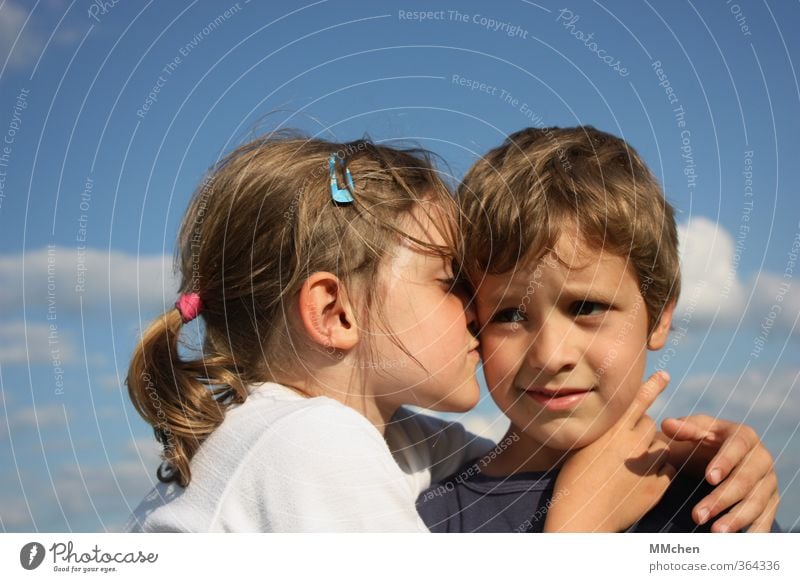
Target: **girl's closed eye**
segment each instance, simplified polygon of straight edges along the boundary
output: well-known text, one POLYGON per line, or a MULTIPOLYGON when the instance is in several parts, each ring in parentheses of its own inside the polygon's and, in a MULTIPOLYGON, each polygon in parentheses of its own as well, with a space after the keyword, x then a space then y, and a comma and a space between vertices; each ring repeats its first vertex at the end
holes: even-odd
POLYGON ((469 296, 471 295, 468 284, 464 278, 453 276, 446 276, 436 280, 443 286, 443 287, 447 293, 464 295, 469 296))
POLYGON ((437 282, 441 284, 448 293, 453 292, 456 290, 458 282, 454 277, 450 276, 444 276, 446 277, 437 278, 437 282))

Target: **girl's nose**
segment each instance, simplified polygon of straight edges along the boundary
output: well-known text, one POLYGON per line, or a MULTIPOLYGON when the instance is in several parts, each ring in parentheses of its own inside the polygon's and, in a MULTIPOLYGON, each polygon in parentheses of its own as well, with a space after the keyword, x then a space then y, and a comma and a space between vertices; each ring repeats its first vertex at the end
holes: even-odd
POLYGON ((457 296, 461 299, 464 309, 466 319, 467 327, 471 334, 476 337, 478 336, 478 329, 477 312, 475 306, 475 299, 474 294, 468 284, 462 281, 456 290, 457 296))
POLYGON ((477 316, 474 299, 471 298, 466 301, 465 307, 465 312, 467 324, 467 327, 474 336, 477 336, 478 332, 478 327, 477 316))

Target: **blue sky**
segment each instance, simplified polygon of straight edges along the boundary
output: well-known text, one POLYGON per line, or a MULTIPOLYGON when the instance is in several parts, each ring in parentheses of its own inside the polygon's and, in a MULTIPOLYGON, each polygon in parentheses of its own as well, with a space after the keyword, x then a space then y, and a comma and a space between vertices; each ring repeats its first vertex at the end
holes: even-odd
MULTIPOLYGON (((481 153, 524 126, 590 124, 624 137, 644 155, 679 214, 685 281, 680 313, 686 332, 673 335, 672 352, 653 355, 651 367, 666 366, 674 380, 653 411, 659 415, 701 412, 744 420, 756 427, 775 456, 783 499, 779 519, 784 526, 797 527, 800 516, 800 388, 799 201, 800 89, 795 65, 800 49, 787 23, 798 22, 797 3, 725 2, 429 2, 270 2, 112 3, 7 0, 0 5, 0 211, 0 467, 0 531, 116 531, 155 478, 156 451, 151 432, 128 403, 122 380, 139 328, 175 299, 170 271, 176 228, 193 189, 211 163, 254 131, 285 125, 334 139, 412 140, 442 155, 457 180, 481 153), (423 21, 415 12, 431 11, 423 21)), ((502 433, 503 421, 487 396, 465 422, 489 434, 502 433)))

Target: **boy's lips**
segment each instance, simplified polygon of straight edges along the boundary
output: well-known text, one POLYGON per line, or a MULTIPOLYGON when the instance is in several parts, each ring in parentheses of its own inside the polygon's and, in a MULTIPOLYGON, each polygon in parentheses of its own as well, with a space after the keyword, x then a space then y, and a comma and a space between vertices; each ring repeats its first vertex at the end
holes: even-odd
POLYGON ((533 387, 523 390, 526 394, 541 406, 549 410, 566 410, 577 406, 587 395, 593 391, 593 388, 575 388, 567 387, 559 388, 537 387, 533 387))

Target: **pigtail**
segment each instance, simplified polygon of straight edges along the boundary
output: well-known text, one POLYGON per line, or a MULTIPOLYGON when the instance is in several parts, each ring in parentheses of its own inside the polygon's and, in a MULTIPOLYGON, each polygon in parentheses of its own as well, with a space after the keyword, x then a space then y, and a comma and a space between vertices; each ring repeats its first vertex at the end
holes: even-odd
POLYGON ((246 392, 230 358, 223 356, 206 357, 196 360, 181 360, 178 351, 179 337, 183 322, 177 308, 163 314, 146 329, 132 357, 127 378, 128 391, 132 402, 139 413, 154 429, 157 440, 163 445, 164 464, 159 468, 158 479, 164 482, 176 481, 185 487, 191 479, 190 461, 202 442, 223 422, 226 407, 232 404, 244 402, 246 392))

